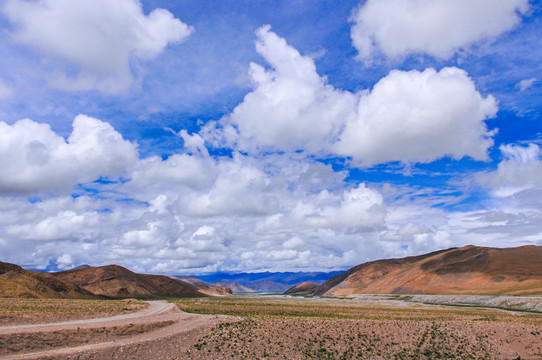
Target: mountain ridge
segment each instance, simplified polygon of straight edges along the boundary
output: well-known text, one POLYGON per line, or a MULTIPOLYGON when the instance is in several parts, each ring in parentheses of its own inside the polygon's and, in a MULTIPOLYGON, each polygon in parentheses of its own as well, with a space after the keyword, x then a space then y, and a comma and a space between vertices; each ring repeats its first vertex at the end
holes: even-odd
POLYGON ((35 298, 84 299, 96 299, 100 297, 86 290, 71 282, 61 280, 50 274, 26 270, 19 266, 11 263, 0 262, 0 297, 19 298, 35 298))
POLYGON ((71 282, 95 294, 110 297, 178 297, 189 297, 210 296, 209 294, 199 289, 195 286, 189 283, 163 275, 138 274, 132 271, 119 265, 104 265, 106 266, 78 268, 54 273, 52 275, 60 279, 71 282))
POLYGON ((490 295, 542 295, 542 246, 529 245, 511 248, 496 248, 468 245, 460 248, 450 248, 416 256, 401 258, 377 260, 357 265, 341 274, 334 276, 319 286, 314 295, 318 296, 339 297, 360 294, 467 294, 490 295))

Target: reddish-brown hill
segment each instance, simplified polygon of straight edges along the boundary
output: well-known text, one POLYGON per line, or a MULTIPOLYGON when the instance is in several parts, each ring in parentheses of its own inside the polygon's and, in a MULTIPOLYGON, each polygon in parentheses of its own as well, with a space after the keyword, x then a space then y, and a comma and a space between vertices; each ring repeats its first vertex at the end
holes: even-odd
POLYGON ((228 288, 232 290, 232 292, 241 293, 252 293, 257 292, 257 291, 247 286, 241 284, 237 282, 227 281, 220 281, 215 283, 215 284, 225 288, 228 288))
POLYGON ((92 298, 98 298, 90 292, 70 282, 59 279, 52 275, 47 273, 43 273, 26 270, 17 265, 8 263, 0 262, 0 297, 21 298, 73 298, 77 299, 92 298))
POLYGON ((175 279, 190 284, 200 292, 209 296, 217 296, 232 295, 232 289, 227 287, 223 287, 218 284, 212 284, 204 281, 196 277, 192 276, 176 276, 168 275, 169 278, 175 279))
POLYGON ((397 293, 454 294, 506 294, 513 295, 542 294, 542 246, 525 246, 505 249, 470 246, 465 246, 431 253, 419 256, 375 261, 359 265, 330 279, 320 286, 314 294, 326 296, 347 296, 353 294, 397 293))
POLYGON ((191 297, 209 296, 188 283, 162 275, 157 275, 137 274, 121 266, 115 265, 107 265, 109 266, 82 268, 84 269, 74 269, 53 274, 56 278, 71 282, 95 294, 110 297, 191 297))
POLYGON ((379 260, 369 262, 358 265, 340 274, 334 276, 322 284, 315 293, 315 295, 324 295, 333 288, 339 286, 352 275, 360 283, 360 287, 380 278, 395 270, 402 268, 402 267, 447 251, 454 250, 455 248, 445 250, 442 250, 418 256, 414 256, 402 258, 379 260))
POLYGON ((308 282, 304 282, 304 283, 299 284, 292 287, 286 291, 285 290, 284 295, 314 295, 315 292, 319 289, 320 285, 313 283, 308 282))

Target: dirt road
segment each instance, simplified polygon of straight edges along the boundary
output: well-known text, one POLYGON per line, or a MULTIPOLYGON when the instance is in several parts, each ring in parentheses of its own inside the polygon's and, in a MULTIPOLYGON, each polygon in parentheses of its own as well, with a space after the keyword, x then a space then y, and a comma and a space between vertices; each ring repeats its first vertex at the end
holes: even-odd
POLYGON ((148 307, 138 312, 114 316, 105 318, 69 321, 59 323, 45 324, 20 325, 0 327, 0 338, 5 338, 8 345, 16 342, 29 344, 18 351, 1 355, 3 359, 37 359, 102 358, 118 358, 131 358, 130 354, 124 350, 149 347, 154 341, 175 336, 179 341, 179 335, 186 334, 197 329, 210 327, 217 324, 237 320, 233 317, 209 315, 190 314, 180 311, 174 304, 160 301, 150 301, 148 307), (107 335, 107 329, 138 329, 126 336, 116 337, 113 330, 107 335), (105 333, 103 337, 93 339, 93 333, 105 333), (47 344, 53 343, 53 347, 43 348, 47 344), (70 346, 73 343, 81 345, 70 346), (120 357, 117 353, 124 354, 120 357), (95 342, 90 344, 81 344, 95 342))

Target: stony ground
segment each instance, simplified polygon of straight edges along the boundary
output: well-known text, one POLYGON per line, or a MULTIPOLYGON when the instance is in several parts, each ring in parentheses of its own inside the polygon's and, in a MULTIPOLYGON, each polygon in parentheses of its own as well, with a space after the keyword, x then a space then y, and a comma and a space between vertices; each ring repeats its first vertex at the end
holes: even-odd
POLYGON ((65 321, 79 319, 85 319, 96 318, 138 311, 148 306, 145 302, 133 299, 119 300, 83 300, 61 299, 30 299, 0 298, 0 326, 55 322, 65 321))
MULTIPOLYGON (((275 296, 235 296, 219 298, 182 299, 175 302, 179 308, 188 312, 212 315, 206 317, 190 314, 178 314, 175 325, 161 324, 155 318, 150 322, 119 324, 94 331, 82 328, 64 332, 41 334, 33 339, 25 338, 24 343, 37 349, 44 346, 59 347, 84 343, 96 343, 87 350, 46 356, 39 359, 270 359, 542 359, 542 314, 534 312, 515 312, 493 309, 452 306, 428 305, 394 300, 386 297, 361 300, 333 299, 310 299, 275 296), (100 346, 100 341, 116 339, 118 345, 100 346), (221 317, 213 314, 235 315, 237 317, 221 317)), ((79 300, 72 303, 19 303, 17 311, 26 316, 55 315, 59 319, 64 315, 74 316, 83 309, 92 309, 89 316, 109 309, 110 314, 123 313, 123 302, 86 303, 79 300)), ((13 313, 14 302, 0 300, 0 314, 13 313)), ((11 354, 16 354, 17 338, 6 337, 5 341, 11 341, 11 354)), ((127 303, 136 308, 144 305, 133 301, 127 303)), ((3 342, 0 347, 5 347, 9 343, 3 342)))
POLYGON ((420 303, 431 304, 472 306, 473 307, 485 307, 501 309, 524 311, 529 311, 542 313, 542 297, 516 296, 490 296, 468 295, 403 295, 396 297, 396 300, 420 303))
POLYGON ((14 324, 0 327, 0 358, 8 360, 33 359, 53 359, 57 360, 76 359, 91 359, 95 360, 108 359, 169 359, 181 352, 176 344, 184 344, 186 339, 196 340, 202 337, 200 331, 209 330, 226 321, 237 321, 241 319, 224 316, 191 314, 180 311, 176 305, 163 301, 151 301, 137 311, 122 311, 122 303, 107 300, 97 303, 91 303, 83 299, 71 302, 51 302, 47 301, 28 304, 24 301, 16 303, 9 302, 5 309, 0 310, 6 313, 16 310, 22 314, 38 318, 42 314, 46 320, 51 318, 47 315, 55 314, 57 322, 52 323, 14 324), (89 310, 89 314, 81 313, 82 319, 66 319, 64 315, 72 315, 85 308, 89 310), (108 316, 98 318, 89 316, 98 314, 108 309, 108 316))
POLYGON ((236 323, 222 324, 199 340, 188 350, 174 358, 203 359, 442 359, 542 359, 542 315, 529 313, 515 313, 498 310, 429 306, 414 304, 383 305, 378 302, 355 302, 347 300, 327 300, 272 298, 243 298, 237 299, 212 299, 179 301, 179 307, 184 310, 206 313, 216 312, 243 316, 246 320, 236 323))

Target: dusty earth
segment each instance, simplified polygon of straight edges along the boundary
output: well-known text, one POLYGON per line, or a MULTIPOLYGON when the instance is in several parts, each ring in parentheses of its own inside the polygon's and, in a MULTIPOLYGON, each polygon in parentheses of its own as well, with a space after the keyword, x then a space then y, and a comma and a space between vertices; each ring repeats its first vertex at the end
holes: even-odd
POLYGON ((150 304, 136 299, 114 300, 105 301, 101 300, 48 299, 1 298, 0 299, 0 326, 45 323, 53 323, 57 322, 105 317, 142 310, 150 304))
POLYGON ((519 359, 542 359, 542 313, 455 306, 431 305, 385 299, 310 299, 281 296, 235 296, 222 298, 182 299, 175 303, 151 302, 149 306, 100 319, 66 321, 61 324, 0 326, 0 358, 5 359, 519 359))
POLYGON ((410 303, 402 301, 356 301, 341 299, 313 299, 278 297, 248 297, 233 299, 204 299, 178 301, 181 309, 206 313, 220 313, 242 316, 246 319, 241 322, 222 324, 179 357, 192 359, 428 359, 542 359, 542 314, 479 308, 440 306, 410 303))
POLYGON ((174 304, 160 301, 152 301, 148 307, 136 312, 100 318, 72 320, 56 323, 12 325, 0 327, 0 357, 7 360, 24 359, 140 359, 150 359, 171 358, 179 353, 174 349, 179 344, 183 344, 183 339, 200 338, 200 328, 211 328, 226 321, 236 321, 234 317, 190 314, 182 312, 174 304), (171 344, 176 345, 172 349, 171 344), (166 339, 168 344, 164 345, 166 339))

